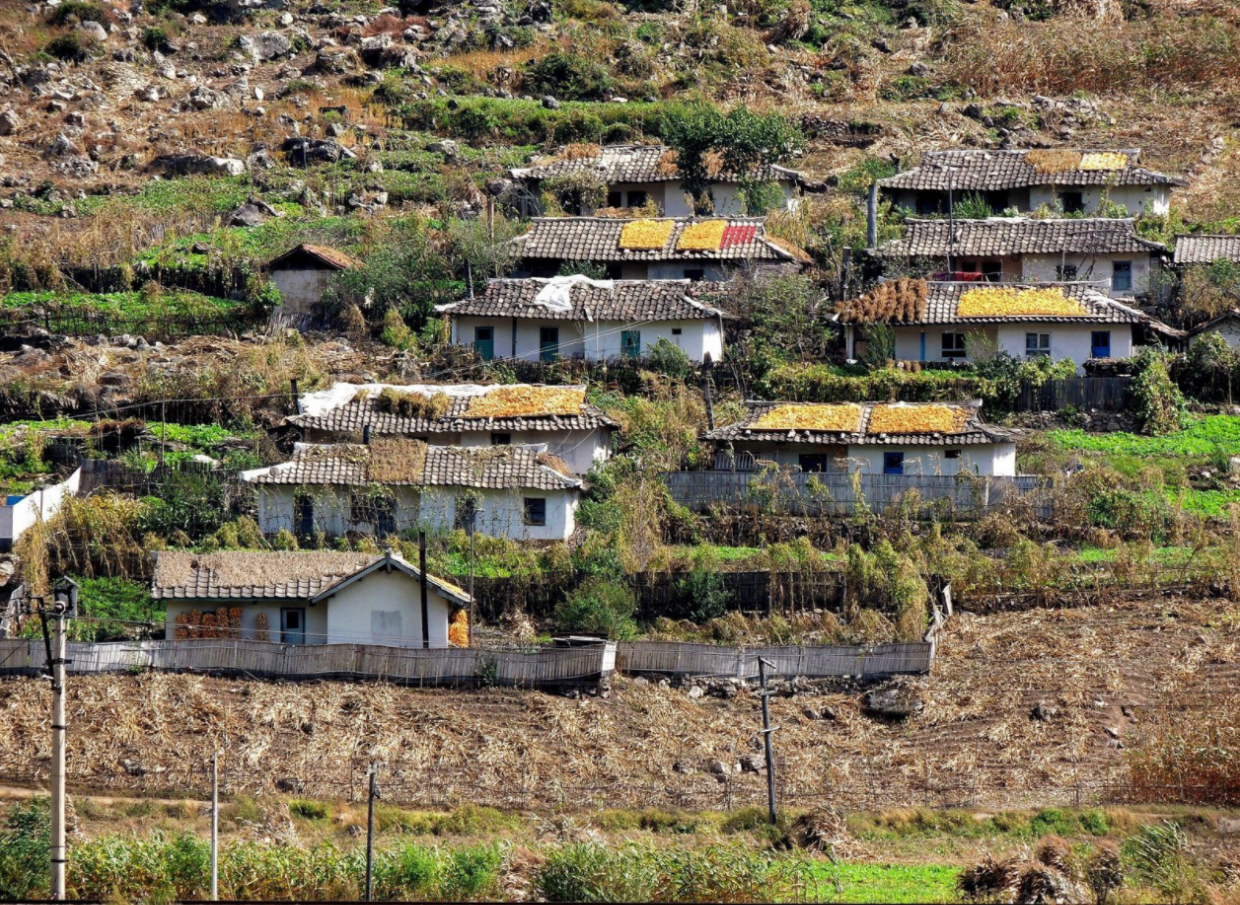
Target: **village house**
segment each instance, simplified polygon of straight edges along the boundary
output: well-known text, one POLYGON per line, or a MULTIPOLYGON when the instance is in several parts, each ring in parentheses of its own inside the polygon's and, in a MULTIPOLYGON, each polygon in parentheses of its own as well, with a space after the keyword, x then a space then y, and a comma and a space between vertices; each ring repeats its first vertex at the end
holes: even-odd
POLYGON ((704 301, 723 290, 716 284, 669 281, 630 281, 594 280, 579 275, 546 279, 491 280, 481 295, 436 308, 450 318, 452 344, 472 346, 485 361, 498 357, 544 362, 576 357, 597 360, 643 357, 662 339, 672 344, 696 362, 721 360, 723 349, 723 319, 729 316, 704 301))
POLYGON ((297 444, 291 461, 243 472, 240 478, 256 488, 259 525, 270 536, 284 529, 302 537, 321 533, 332 538, 354 533, 384 537, 413 530, 442 531, 467 528, 472 515, 474 529, 483 534, 520 541, 563 541, 572 536, 582 483, 559 458, 520 446, 462 448, 431 446, 416 440, 388 437, 361 444, 297 444))
POLYGON ((984 220, 908 220, 904 237, 879 247, 879 257, 923 264, 942 280, 1005 282, 1094 282, 1111 297, 1124 298, 1144 293, 1148 288, 1151 271, 1158 266, 1167 250, 1163 244, 1140 238, 1131 219, 1058 219, 992 218, 984 220))
POLYGON ((535 447, 563 459, 575 474, 584 474, 611 455, 618 423, 586 400, 586 386, 494 385, 402 385, 336 383, 329 389, 302 395, 298 401, 298 414, 287 419, 310 442, 361 442, 367 432, 373 437, 396 436, 426 441, 438 446, 478 447, 516 445, 535 447))
POLYGON ((981 420, 980 403, 853 403, 827 404, 750 401, 745 419, 707 431, 703 438, 717 446, 716 469, 754 471, 768 466, 805 473, 842 474, 857 472, 870 475, 1013 476, 1016 472, 1016 440, 1021 432, 986 424, 981 420))
POLYGON ((337 552, 255 552, 233 551, 206 553, 168 551, 155 553, 151 596, 166 607, 166 632, 169 639, 232 638, 292 645, 337 644, 373 644, 390 646, 444 648, 449 647, 449 625, 454 615, 470 605, 469 593, 446 581, 427 575, 425 605, 422 596, 422 572, 398 555, 337 552))
POLYGON ((902 361, 972 363, 976 355, 1004 352, 1020 358, 1048 357, 1054 360, 1071 359, 1083 374, 1083 364, 1092 359, 1129 358, 1136 343, 1147 338, 1174 339, 1183 335, 1134 308, 1117 302, 1088 283, 1048 284, 978 284, 963 282, 900 281, 879 285, 872 292, 840 307, 839 320, 845 327, 846 353, 853 358, 862 357, 867 324, 882 323, 891 327, 895 342, 895 358, 902 361))
MULTIPOLYGON (((691 216, 695 213, 693 201, 683 187, 674 150, 661 145, 575 146, 560 149, 555 155, 535 160, 527 167, 510 170, 510 177, 526 186, 526 196, 523 200, 523 214, 534 215, 542 213, 541 195, 546 182, 573 177, 596 177, 607 187, 603 208, 642 208, 652 204, 662 215, 672 217, 691 216)), ((737 175, 720 172, 712 173, 709 193, 714 212, 728 217, 766 213, 746 197, 745 185, 773 186, 781 208, 792 211, 796 208, 802 188, 808 184, 800 172, 778 166, 762 166, 743 179, 737 175)), ((596 209, 588 207, 567 212, 578 215, 592 215, 596 209)), ((759 196, 768 203, 773 199, 768 192, 759 196)))
POLYGON ((923 152, 920 165, 878 182, 880 189, 896 206, 921 216, 948 214, 949 197, 954 208, 968 196, 980 196, 996 215, 1010 209, 1024 214, 1043 207, 1069 214, 1095 215, 1105 199, 1135 217, 1143 214, 1164 215, 1169 209, 1171 188, 1186 184, 1181 179, 1141 167, 1139 150, 1105 151, 1065 150, 947 150, 923 152))
POLYGON ((278 316, 303 316, 309 314, 321 302, 331 280, 336 274, 359 266, 359 262, 346 253, 327 247, 303 243, 270 261, 266 268, 272 282, 280 292, 282 302, 274 314, 278 316))
POLYGON ((742 269, 765 271, 799 270, 809 259, 805 252, 788 242, 767 235, 764 218, 693 219, 689 218, 623 219, 592 217, 535 217, 528 232, 512 240, 522 263, 515 277, 550 277, 559 275, 565 264, 591 263, 605 268, 607 279, 719 281, 727 279, 731 271, 742 269))

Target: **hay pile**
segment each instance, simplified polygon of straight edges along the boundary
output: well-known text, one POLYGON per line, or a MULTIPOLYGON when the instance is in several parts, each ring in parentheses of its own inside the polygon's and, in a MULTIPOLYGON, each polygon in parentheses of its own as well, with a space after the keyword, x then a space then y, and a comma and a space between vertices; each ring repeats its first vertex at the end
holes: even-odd
POLYGON ((858 324, 881 322, 888 323, 917 323, 924 319, 928 292, 927 282, 923 279, 902 279, 881 284, 868 293, 855 299, 841 303, 836 310, 845 321, 858 324))
POLYGON ((962 431, 966 426, 970 410, 963 407, 940 404, 885 404, 874 406, 871 410, 867 427, 867 434, 956 433, 962 431))
POLYGON ((1034 859, 1017 856, 1001 859, 988 855, 978 864, 961 872, 957 881, 957 887, 963 898, 970 901, 1026 903, 1024 905, 1050 905, 1054 903, 1072 903, 1086 901, 1084 891, 1072 875, 1068 861, 1071 855, 1066 843, 1052 838, 1041 845, 1034 859))
POLYGON ((452 400, 446 393, 438 393, 428 396, 421 393, 401 391, 388 386, 381 391, 375 401, 376 410, 382 413, 394 414, 400 417, 427 420, 436 420, 447 416, 452 400))
POLYGON ((789 404, 776 406, 763 413, 751 425, 754 429, 773 430, 809 430, 829 432, 859 432, 862 409, 860 405, 851 403, 839 404, 789 404))
POLYGON ((424 474, 427 452, 427 444, 422 441, 393 437, 384 437, 373 440, 369 448, 368 478, 373 482, 394 484, 399 483, 420 484, 424 474))
POLYGON ((586 387, 501 386, 490 390, 486 393, 472 398, 462 418, 502 418, 544 415, 571 416, 579 414, 585 402, 586 387))
POLYGON ((1064 150, 1031 150, 1026 154, 1024 159, 1026 164, 1043 174, 1056 174, 1079 170, 1083 155, 1080 151, 1064 150))

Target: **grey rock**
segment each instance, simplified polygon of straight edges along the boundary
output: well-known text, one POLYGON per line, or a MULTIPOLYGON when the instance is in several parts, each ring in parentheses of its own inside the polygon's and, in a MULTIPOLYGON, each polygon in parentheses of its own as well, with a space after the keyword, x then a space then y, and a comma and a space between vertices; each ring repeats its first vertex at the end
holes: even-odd
POLYGON ((447 139, 431 142, 426 149, 428 152, 442 154, 446 157, 454 157, 458 156, 459 148, 457 141, 447 139))
POLYGON ((95 42, 102 43, 107 40, 108 34, 105 28, 98 22, 92 20, 80 23, 77 27, 77 30, 90 40, 95 42))
POLYGON ((754 754, 749 754, 741 757, 740 764, 742 772, 758 774, 765 770, 765 760, 762 755, 754 754))
POLYGON ((174 154, 157 158, 152 165, 172 174, 179 175, 192 175, 239 176, 245 172, 245 163, 239 159, 197 154, 174 154))
POLYGON ((549 109, 559 109, 561 105, 559 101, 552 95, 547 95, 542 98, 541 103, 544 108, 549 109))
POLYGON ((267 31, 254 35, 243 35, 238 40, 239 48, 257 62, 264 62, 288 54, 292 48, 291 40, 281 32, 267 31))
POLYGON ((964 116, 977 120, 982 120, 985 115, 983 106, 973 103, 965 106, 962 111, 964 116))
POLYGON ((304 782, 299 779, 286 777, 276 779, 275 784, 278 789, 285 792, 296 793, 300 794, 305 790, 304 782))
POLYGON ((1030 714, 1031 718, 1041 722, 1051 722, 1058 714, 1058 709, 1049 705, 1040 700, 1032 709, 1030 714))
POLYGON ((11 134, 17 130, 21 124, 21 120, 17 113, 11 109, 0 112, 0 136, 6 136, 11 134))
POLYGON ((696 700, 702 698, 706 692, 698 685, 693 685, 688 690, 687 694, 690 699, 696 700))
POLYGON ((252 227, 261 225, 272 217, 279 217, 280 213, 265 202, 257 199, 251 199, 238 207, 230 216, 228 225, 238 227, 252 227))
POLYGON ((313 162, 333 163, 345 159, 356 159, 356 153, 334 141, 327 139, 314 139, 303 137, 285 139, 280 149, 285 153, 290 163, 297 164, 313 162))
POLYGON ((886 719, 905 719, 924 709, 924 700, 916 687, 905 683, 894 682, 866 693, 862 700, 863 707, 868 714, 886 719))
POLYGON ((80 154, 80 149, 64 134, 61 132, 48 148, 46 152, 47 156, 52 157, 68 157, 80 154))

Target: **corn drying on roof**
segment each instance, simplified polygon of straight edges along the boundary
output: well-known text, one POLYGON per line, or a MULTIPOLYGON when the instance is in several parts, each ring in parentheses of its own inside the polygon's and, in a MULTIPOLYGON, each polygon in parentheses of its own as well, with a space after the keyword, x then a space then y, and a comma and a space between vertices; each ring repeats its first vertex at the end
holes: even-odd
POLYGON ((831 446, 848 445, 969 445, 1014 441, 1021 431, 987 425, 981 420, 980 403, 955 404, 939 403, 867 403, 830 405, 805 403, 750 401, 748 415, 740 422, 719 427, 706 433, 704 439, 721 442, 772 442, 831 446))
POLYGON ((862 324, 879 321, 894 325, 979 324, 1014 322, 1036 323, 1069 322, 1124 324, 1147 323, 1156 328, 1164 326, 1138 310, 1110 298, 1094 283, 1081 282, 1049 284, 976 284, 960 282, 927 282, 920 313, 910 304, 899 305, 882 303, 886 296, 875 300, 874 293, 840 305, 841 319, 847 323, 862 324))
POLYGON ((983 317, 1022 317, 1045 316, 1076 318, 1088 317, 1090 313, 1080 302, 1067 296, 1060 288, 1022 288, 1013 286, 972 288, 961 293, 957 310, 958 316, 962 318, 983 317))
POLYGON ((586 391, 584 387, 561 387, 516 385, 498 387, 485 394, 473 397, 461 417, 466 418, 507 418, 534 415, 573 415, 579 412, 584 404, 586 391))

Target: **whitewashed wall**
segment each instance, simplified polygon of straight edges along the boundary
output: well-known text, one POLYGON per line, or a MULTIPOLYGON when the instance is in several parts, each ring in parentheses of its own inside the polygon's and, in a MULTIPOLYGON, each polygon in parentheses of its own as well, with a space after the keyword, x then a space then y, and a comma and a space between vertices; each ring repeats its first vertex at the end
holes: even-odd
POLYGON ((219 607, 238 608, 242 610, 241 627, 241 639, 246 640, 258 640, 257 617, 261 613, 266 615, 268 624, 266 640, 273 643, 281 643, 281 610, 286 608, 305 609, 306 643, 327 643, 327 605, 292 599, 283 601, 262 602, 238 600, 198 601, 166 600, 166 638, 175 639, 176 617, 194 610, 214 613, 219 607))
POLYGON ((888 445, 835 447, 808 444, 738 443, 733 444, 737 450, 751 452, 757 460, 774 462, 781 467, 797 467, 801 454, 834 456, 843 453, 843 458, 828 458, 828 470, 832 473, 850 473, 883 474, 884 452, 904 452, 905 475, 931 475, 954 476, 961 473, 989 476, 1007 476, 1016 474, 1015 445, 1010 443, 983 444, 955 447, 948 445, 940 447, 888 445), (943 455, 947 449, 960 449, 960 458, 948 459, 943 455))
MULTIPOLYGON (((316 486, 307 489, 313 500, 314 528, 330 537, 339 537, 351 529, 369 533, 375 531, 372 523, 356 523, 351 520, 351 492, 349 487, 316 486)), ((296 533, 299 527, 296 523, 294 499, 299 488, 289 485, 267 485, 257 484, 256 488, 259 526, 265 534, 274 534, 283 529, 296 533)), ((413 487, 392 487, 396 502, 396 532, 417 528, 418 523, 419 492, 413 487)))
MULTIPOLYGON (((610 457, 612 450, 611 430, 603 429, 572 431, 511 431, 511 445, 545 445, 548 452, 563 459, 574 473, 584 475, 595 463, 603 461, 610 457)), ((459 445, 465 447, 491 447, 491 431, 462 432, 459 445)))
POLYGON ((1076 280, 1104 281, 1105 285, 1099 286, 1099 290, 1118 298, 1143 293, 1148 289, 1151 266, 1151 256, 1147 253, 1126 253, 1122 254, 1078 255, 1027 255, 1022 258, 1020 266, 1020 275, 1025 281, 1052 282, 1060 279, 1058 268, 1062 265, 1077 266, 1076 280), (1111 283, 1115 261, 1127 261, 1131 263, 1132 285, 1131 290, 1112 290, 1111 283))
MULTIPOLYGON (((1127 358, 1132 355, 1133 341, 1133 327, 1129 324, 1070 324, 1056 323, 1020 323, 980 328, 972 328, 962 325, 954 327, 927 327, 924 332, 925 339, 924 358, 922 354, 922 329, 914 326, 899 326, 894 328, 897 359, 911 361, 948 361, 942 355, 942 333, 964 332, 967 336, 980 335, 985 337, 986 345, 1024 359, 1026 352, 1026 333, 1049 333, 1051 338, 1051 358, 1057 361, 1068 357, 1078 365, 1078 373, 1083 373, 1082 364, 1091 357, 1092 332, 1100 330, 1111 332, 1111 358, 1127 358)), ((966 358, 954 361, 970 361, 966 358)))
MULTIPOLYGON (((1007 206, 1015 208, 1019 213, 1031 213, 1044 204, 1052 207, 1062 191, 1081 191, 1086 214, 1096 213, 1103 194, 1102 187, 1067 187, 1035 186, 1026 188, 1013 189, 1007 193, 1007 206)), ((1170 192, 1166 186, 1117 186, 1109 190, 1108 197, 1113 203, 1123 206, 1131 216, 1138 216, 1144 213, 1165 214, 1169 210, 1170 192)), ((899 190, 889 193, 894 205, 918 213, 918 198, 922 193, 935 198, 935 193, 924 193, 912 190, 899 190)), ((946 213, 946 192, 938 196, 940 209, 946 213)), ((957 191, 954 196, 957 205, 967 193, 957 191)), ((1002 214, 1002 210, 995 210, 996 215, 1002 214)))
POLYGON ((65 498, 76 494, 80 486, 81 470, 77 468, 71 476, 61 483, 36 491, 11 505, 0 506, 0 551, 10 550, 20 537, 38 522, 48 520, 58 512, 65 498))
MULTIPOLYGON (((682 217, 693 216, 694 212, 680 180, 670 182, 648 183, 615 183, 608 186, 609 191, 619 191, 621 195, 621 206, 628 206, 632 203, 630 193, 636 191, 645 192, 649 200, 658 205, 663 215, 670 217, 682 217)), ((740 186, 732 183, 714 183, 710 189, 714 207, 714 214, 721 216, 756 216, 764 212, 746 212, 742 206, 740 186)), ((795 210, 799 202, 799 196, 796 184, 790 180, 775 181, 783 196, 783 208, 789 211, 795 210)))
MULTIPOLYGON (((535 540, 567 540, 575 529, 575 514, 579 499, 579 491, 575 490, 488 490, 476 491, 477 519, 477 531, 488 536, 505 537, 516 541, 535 540), (524 524, 524 501, 526 497, 546 499, 546 524, 542 526, 531 526, 524 524)), ((434 487, 425 489, 423 494, 421 516, 422 526, 428 530, 450 530, 455 526, 457 496, 463 492, 461 488, 434 487)))
POLYGON ((643 355, 662 338, 682 349, 692 361, 702 362, 708 352, 715 363, 721 359, 723 351, 723 335, 717 318, 632 324, 620 321, 581 322, 577 321, 520 319, 516 322, 515 343, 511 318, 494 318, 455 316, 451 318, 453 343, 472 347, 477 326, 489 326, 493 329, 495 357, 516 357, 530 362, 538 360, 541 352, 540 334, 543 327, 559 328, 561 357, 582 356, 592 360, 616 358, 621 355, 622 332, 627 329, 639 330, 643 355), (672 332, 677 329, 681 331, 678 336, 672 332))
POLYGON ((279 309, 280 313, 299 314, 306 313, 315 305, 319 303, 331 279, 338 272, 330 269, 280 269, 271 271, 271 279, 281 294, 282 303, 279 309))
MULTIPOLYGON (((1204 333, 1216 333, 1224 338, 1227 343, 1234 348, 1240 347, 1240 323, 1234 320, 1229 320, 1224 321, 1219 324, 1212 327, 1204 333)), ((1193 337, 1189 344, 1195 344, 1204 334, 1193 337)))
MULTIPOLYGON (((420 647, 422 643, 420 581, 394 569, 391 573, 376 571, 353 583, 323 603, 327 608, 327 643, 360 643, 420 647)), ((431 647, 443 648, 448 646, 449 618, 454 605, 432 585, 428 587, 428 610, 431 647)))

